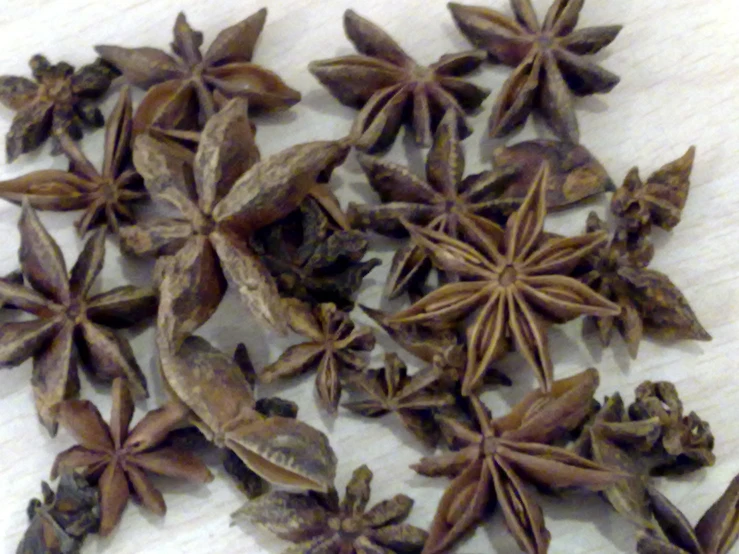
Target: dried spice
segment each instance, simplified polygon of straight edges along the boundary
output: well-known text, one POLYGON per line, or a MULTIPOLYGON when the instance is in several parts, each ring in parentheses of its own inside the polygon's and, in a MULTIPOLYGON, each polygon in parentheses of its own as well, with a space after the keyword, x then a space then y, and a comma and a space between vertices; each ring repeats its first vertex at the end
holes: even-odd
POLYGON ((433 410, 455 403, 454 395, 438 389, 439 382, 443 377, 443 360, 438 358, 434 364, 417 372, 409 377, 407 367, 397 354, 385 353, 384 367, 352 377, 349 382, 366 396, 366 399, 344 403, 343 406, 354 413, 370 418, 379 417, 391 412, 396 413, 405 427, 426 445, 433 448, 438 442, 440 435, 439 428, 433 416, 433 410))
POLYGON ((0 182, 0 198, 17 203, 25 199, 36 209, 57 211, 84 210, 83 216, 75 223, 81 235, 85 235, 93 226, 104 223, 113 233, 117 233, 121 222, 132 223, 134 219, 131 204, 145 197, 141 178, 131 165, 131 127, 132 103, 128 88, 124 88, 106 126, 102 171, 98 171, 76 144, 67 136, 58 137, 60 147, 70 160, 69 171, 53 170, 36 171, 18 178, 0 182))
POLYGON ((656 489, 650 487, 649 492, 651 508, 660 528, 643 530, 638 534, 637 554, 728 554, 739 537, 739 475, 732 480, 724 493, 705 513, 694 528, 681 511, 656 489))
POLYGON ((25 201, 19 223, 21 238, 19 254, 21 268, 29 287, 0 280, 0 297, 23 311, 36 316, 34 320, 0 324, 0 367, 14 367, 33 356, 32 382, 37 412, 42 422, 53 436, 56 431, 56 414, 58 403, 76 394, 79 389, 77 358, 94 377, 109 382, 116 377, 124 377, 135 396, 139 398, 146 396, 146 382, 128 340, 116 334, 114 330, 132 326, 153 315, 156 310, 157 298, 155 289, 130 286, 121 286, 99 294, 91 295, 91 289, 103 266, 105 251, 105 230, 96 231, 86 243, 72 270, 68 273, 60 248, 43 226, 32 208, 25 201))
POLYGON ((458 273, 464 280, 442 286, 406 309, 395 314, 391 321, 398 324, 415 323, 444 327, 464 319, 472 313, 477 312, 467 331, 468 354, 462 389, 464 395, 472 393, 492 361, 505 352, 507 338, 511 337, 520 352, 534 371, 543 389, 548 390, 552 383, 553 367, 548 348, 547 331, 549 324, 568 321, 582 315, 615 315, 620 312, 618 307, 569 275, 580 260, 607 239, 605 233, 597 232, 571 238, 550 237, 543 233, 547 171, 545 167, 540 173, 521 207, 508 220, 502 237, 495 237, 471 225, 467 244, 441 233, 410 226, 414 240, 428 249, 434 263, 444 270, 458 273))
POLYGON ((307 304, 293 299, 288 299, 284 301, 289 305, 290 327, 296 332, 306 337, 308 341, 289 347, 276 362, 264 368, 259 374, 260 381, 267 383, 315 370, 316 374, 315 388, 321 407, 328 412, 336 413, 342 390, 341 378, 348 371, 361 371, 368 365, 364 353, 371 351, 375 345, 375 339, 370 327, 356 327, 347 313, 341 311, 332 303, 321 304, 313 308, 307 304))
POLYGON ((423 554, 444 554, 467 533, 485 519, 491 506, 497 502, 509 530, 522 550, 531 554, 539 554, 548 551, 550 535, 545 526, 542 511, 531 492, 529 483, 549 487, 583 487, 599 491, 625 476, 550 443, 577 426, 587 415, 599 378, 596 370, 591 369, 570 378, 554 382, 550 392, 536 391, 530 393, 504 417, 493 419, 478 397, 471 398, 480 432, 450 420, 443 422, 464 446, 458 451, 424 459, 411 467, 420 474, 433 477, 446 476, 453 478, 438 506, 423 554))
POLYGON ((115 528, 129 499, 130 490, 147 509, 161 516, 167 511, 164 499, 146 473, 152 473, 202 483, 211 481, 214 477, 199 459, 187 451, 161 446, 168 433, 180 424, 188 411, 176 402, 147 413, 135 427, 129 428, 135 408, 129 389, 121 379, 116 379, 113 384, 112 395, 113 399, 110 424, 106 424, 94 404, 83 400, 67 400, 59 406, 60 423, 75 436, 79 443, 56 456, 51 473, 55 479, 60 473, 75 470, 99 486, 101 514, 100 534, 106 536, 115 528))
MULTIPOLYGON (((16 270, 0 278, 0 283, 9 283, 17 285, 23 285, 23 275, 20 270, 16 270)), ((13 309, 16 307, 10 302, 8 302, 6 298, 0 295, 0 309, 4 308, 9 309, 13 309)))
MULTIPOLYGON (((653 248, 646 239, 636 245, 631 242, 627 230, 623 227, 618 227, 610 241, 597 246, 588 256, 578 270, 581 274, 581 280, 601 295, 617 304, 621 309, 619 314, 594 317, 601 342, 606 347, 609 343, 615 326, 628 346, 630 356, 635 359, 643 335, 672 340, 678 339, 711 340, 711 336, 703 327, 682 293, 665 274, 647 268, 653 256, 653 248)), ((587 220, 587 233, 607 232, 607 225, 592 211, 587 220)))
POLYGON ((27 512, 31 522, 16 550, 16 554, 77 554, 84 539, 88 534, 97 532, 100 521, 100 511, 98 490, 90 485, 84 477, 70 473, 62 475, 55 494, 46 482, 42 482, 42 500, 33 499, 28 506, 27 512))
POLYGON ((258 231, 251 239, 251 245, 276 281, 280 293, 285 296, 294 297, 314 305, 326 302, 333 302, 341 309, 351 309, 354 296, 359 289, 365 276, 382 262, 375 258, 363 261, 369 243, 361 232, 338 228, 332 224, 331 219, 319 202, 311 197, 307 197, 297 210, 281 220, 258 231))
POLYGON ((137 255, 165 256, 163 263, 173 266, 173 279, 168 280, 170 303, 162 307, 174 313, 173 337, 185 337, 206 321, 214 312, 225 294, 227 275, 236 286, 247 307, 273 329, 284 332, 286 328, 285 315, 275 281, 257 255, 244 241, 255 231, 284 217, 294 210, 317 183, 326 181, 335 167, 343 162, 350 148, 344 142, 320 141, 294 146, 261 162, 243 100, 238 98, 231 101, 205 125, 194 161, 188 150, 146 135, 136 139, 134 161, 153 199, 173 207, 180 214, 169 217, 160 217, 121 229, 123 245, 137 255))
POLYGON ((34 55, 29 62, 34 81, 19 76, 0 76, 0 103, 16 112, 10 129, 6 136, 6 155, 9 164, 19 156, 36 149, 48 138, 67 136, 75 140, 82 139, 84 125, 101 128, 105 119, 95 103, 107 90, 117 73, 110 65, 100 59, 77 70, 66 62, 51 64, 43 55, 34 55))
POLYGON ((583 57, 597 53, 612 42, 621 30, 621 26, 592 27, 575 30, 585 0, 554 0, 545 17, 543 24, 539 22, 530 0, 510 0, 514 18, 488 8, 450 3, 449 8, 459 29, 474 45, 487 51, 491 61, 515 68, 496 99, 490 120, 491 136, 502 137, 524 124, 533 110, 539 112, 552 131, 562 139, 576 143, 579 139, 578 125, 574 110, 575 97, 609 92, 619 83, 619 77, 583 57))
POLYGON ((431 142, 432 134, 446 112, 450 112, 462 138, 472 133, 465 120, 465 113, 478 108, 490 92, 460 78, 476 69, 485 59, 484 51, 470 51, 442 56, 437 62, 426 67, 419 65, 384 31, 352 10, 344 12, 344 31, 359 54, 312 62, 309 66, 311 73, 343 104, 361 109, 354 122, 352 133, 358 148, 369 151, 377 151, 389 147, 394 141, 403 122, 407 120, 413 130, 417 144, 427 145, 431 142))
POLYGON ((345 554, 419 554, 428 535, 424 530, 402 522, 409 516, 414 501, 402 493, 366 509, 370 496, 370 485, 373 475, 367 465, 356 468, 347 486, 343 501, 339 502, 335 489, 327 495, 305 495, 276 491, 248 503, 231 516, 235 519, 244 518, 267 529, 280 538, 297 544, 284 551, 284 554, 338 553, 345 554))
MULTIPOLYGON (((266 20, 267 10, 263 8, 235 25, 221 31, 205 53, 201 53, 203 35, 190 27, 183 12, 178 15, 173 30, 172 55, 152 47, 132 48, 105 45, 95 47, 98 54, 121 71, 128 83, 148 91, 137 110, 134 124, 136 133, 146 130, 149 126, 189 130, 202 128, 208 120, 232 98, 247 99, 249 110, 285 110, 300 100, 300 93, 290 88, 274 73, 251 62, 255 46, 266 20)), ((238 106, 246 112, 247 103, 238 106)))

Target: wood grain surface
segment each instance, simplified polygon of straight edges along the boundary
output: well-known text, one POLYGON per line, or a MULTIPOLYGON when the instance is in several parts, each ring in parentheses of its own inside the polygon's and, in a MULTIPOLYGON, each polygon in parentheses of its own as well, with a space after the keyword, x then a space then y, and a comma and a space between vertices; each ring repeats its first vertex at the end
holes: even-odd
MULTIPOLYGON (((716 466, 683 478, 660 481, 660 488, 695 522, 739 471, 739 290, 735 284, 739 273, 739 146, 739 74, 736 0, 589 0, 583 10, 580 26, 622 23, 625 30, 597 59, 623 79, 611 94, 577 101, 582 141, 600 159, 618 184, 632 166, 638 166, 644 176, 696 144, 697 152, 690 195, 681 223, 671 234, 659 232, 653 268, 665 272, 684 293, 713 339, 712 343, 642 343, 637 361, 630 360, 620 339, 604 351, 592 334, 583 337, 579 320, 550 333, 556 376, 565 377, 593 365, 602 372, 598 397, 620 390, 628 403, 636 385, 645 379, 675 381, 686 407, 710 422, 716 438, 716 466)), ((338 0, 287 0, 268 2, 269 16, 253 60, 275 71, 304 98, 287 114, 256 118, 258 144, 264 156, 299 142, 345 136, 355 112, 334 100, 307 72, 308 61, 353 52, 342 31, 342 13, 350 7, 384 27, 420 62, 431 63, 442 54, 470 47, 454 26, 444 1, 338 0)), ((28 75, 27 59, 38 52, 79 66, 92 60, 95 43, 168 48, 175 15, 184 9, 192 26, 204 32, 206 46, 219 30, 251 14, 265 3, 254 0, 195 1, 191 0, 4 0, 0 9, 0 74, 28 75)), ((289 545, 245 524, 230 526, 229 515, 245 500, 212 456, 208 461, 218 478, 206 487, 159 481, 169 509, 164 519, 130 504, 117 531, 106 540, 88 539, 82 552, 152 553, 279 553, 289 545)), ((409 522, 427 527, 446 482, 417 476, 408 466, 426 453, 393 420, 363 421, 342 410, 334 421, 316 411, 312 375, 285 385, 260 388, 260 394, 277 393, 299 403, 301 418, 329 434, 339 459, 337 485, 342 489, 355 466, 365 462, 374 471, 373 502, 403 491, 417 500, 409 522)), ((0 551, 13 552, 27 524, 25 509, 29 498, 36 496, 56 454, 74 442, 63 430, 52 440, 37 421, 30 386, 31 363, 0 373, 0 551)), ((615 515, 594 494, 542 499, 552 539, 550 553, 634 552, 634 529, 615 515)), ((267 335, 249 318, 232 293, 200 333, 228 352, 244 340, 258 368, 275 359, 290 342, 267 335)), ((499 143, 486 138, 486 122, 493 98, 511 70, 486 64, 471 80, 494 91, 471 121, 476 131, 465 143, 468 173, 488 168, 491 149, 499 143)), ((149 263, 124 259, 113 242, 109 240, 105 269, 97 286, 104 289, 128 282, 145 283, 151 278, 149 263)), ((498 514, 456 550, 461 554, 518 551, 498 514)), ((516 355, 501 364, 516 381, 513 389, 486 393, 485 401, 500 415, 534 385, 532 375, 516 355)), ((19 208, 0 201, 0 275, 17 267, 19 208)), ((132 337, 135 352, 148 377, 153 395, 136 413, 155 407, 165 398, 153 358, 153 332, 148 329, 132 337)), ((342 202, 374 199, 353 155, 332 181, 342 202)), ((77 214, 41 214, 71 264, 82 246, 71 225, 77 214)), ((378 239, 372 243, 385 265, 371 273, 359 297, 364 304, 389 307, 380 297, 393 246, 378 239)), ((547 227, 555 232, 579 233, 591 208, 604 216, 608 198, 601 198, 585 206, 549 217, 547 227)), ((49 146, 0 169, 2 180, 43 168, 64 168, 64 159, 51 157, 49 146)), ((403 132, 387 158, 421 170, 425 154, 403 132)), ((107 389, 94 387, 82 376, 82 396, 96 401, 105 415, 111 406, 107 389)), ((86 135, 82 147, 95 161, 101 160, 102 130, 86 135)), ((543 127, 531 122, 508 143, 547 134, 543 127)), ((378 365, 384 348, 395 349, 381 332, 373 360, 378 365)), ((8 129, 13 113, 0 107, 0 130, 8 129)), ((492 7, 509 11, 506 0, 482 0, 492 7)), ((550 0, 534 0, 542 14, 550 0)), ((116 96, 111 94, 103 108, 108 114, 116 96)))

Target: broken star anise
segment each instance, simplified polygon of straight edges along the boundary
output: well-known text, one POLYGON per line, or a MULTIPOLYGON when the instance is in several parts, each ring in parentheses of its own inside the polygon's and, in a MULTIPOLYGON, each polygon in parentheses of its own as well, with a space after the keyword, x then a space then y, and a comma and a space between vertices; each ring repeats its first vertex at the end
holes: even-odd
POLYGON ((21 310, 36 316, 34 320, 0 324, 0 367, 13 367, 33 356, 32 382, 37 412, 41 420, 52 435, 56 432, 56 410, 59 402, 78 393, 77 356, 93 376, 105 381, 124 376, 136 397, 146 396, 146 383, 129 342, 112 330, 131 326, 154 314, 157 303, 156 290, 124 285, 103 293, 92 295, 90 291, 103 266, 105 250, 105 230, 97 230, 86 243, 69 275, 60 248, 43 226, 32 208, 25 202, 19 223, 21 238, 19 254, 21 268, 29 287, 0 280, 0 298, 21 310))
POLYGON ((389 147, 394 141, 403 122, 408 120, 413 129, 417 143, 425 145, 430 143, 433 132, 445 113, 450 112, 463 138, 472 133, 465 120, 465 112, 478 108, 490 92, 460 78, 477 68, 485 59, 485 52, 478 50, 442 56, 437 62, 427 67, 419 65, 384 31, 352 10, 347 10, 344 15, 344 31, 360 54, 311 62, 308 68, 311 72, 342 104, 362 108, 355 120, 352 131, 356 146, 362 150, 375 151, 389 147))
POLYGON ((85 235, 93 226, 103 223, 114 233, 118 232, 120 222, 133 223, 134 217, 130 207, 132 203, 145 197, 141 179, 131 165, 131 126, 132 104, 128 87, 122 90, 106 126, 102 171, 97 170, 73 140, 66 136, 58 137, 60 147, 70 160, 69 171, 53 170, 36 171, 18 178, 0 182, 0 198, 19 204, 24 198, 36 209, 57 211, 84 210, 83 214, 76 224, 80 234, 85 235))
POLYGON ((370 483, 373 476, 367 465, 356 468, 347 486, 343 501, 339 502, 335 489, 326 495, 305 495, 276 491, 249 502, 231 516, 235 519, 244 518, 267 529, 279 537, 296 544, 282 554, 420 554, 428 534, 424 530, 403 522, 411 511, 414 501, 404 494, 398 494, 367 509, 370 496, 370 483))
POLYGON ((584 58, 585 55, 597 53, 615 39, 622 27, 618 26, 593 27, 575 30, 585 0, 554 0, 546 15, 544 23, 540 24, 530 0, 510 0, 513 18, 489 8, 450 3, 449 8, 459 29, 474 45, 487 51, 492 62, 513 66, 515 70, 504 85, 494 105, 490 121, 490 135, 501 137, 524 124, 533 110, 539 111, 550 128, 562 139, 577 143, 579 138, 578 124, 574 109, 574 97, 609 92, 619 83, 619 77, 584 58))
POLYGON ((106 92, 118 72, 100 59, 77 70, 65 61, 52 65, 43 55, 34 55, 29 63, 35 82, 24 77, 12 76, 0 76, 0 103, 16 112, 10 129, 6 136, 6 152, 8 163, 12 162, 20 155, 36 149, 49 137, 68 136, 78 141, 83 135, 83 124, 95 127, 103 126, 104 118, 94 102, 106 92))
POLYGON ((416 241, 428 250, 434 263, 443 270, 460 274, 461 281, 444 285, 393 316, 390 323, 415 323, 444 327, 463 320, 472 313, 477 312, 467 329, 468 355, 461 393, 468 395, 473 392, 493 360, 504 352, 509 337, 534 371, 543 389, 548 390, 552 383, 553 366, 547 342, 547 329, 550 324, 568 321, 583 314, 607 316, 619 314, 619 307, 569 275, 581 259, 607 239, 606 233, 598 232, 570 238, 553 237, 542 233, 546 211, 545 195, 548 171, 545 167, 538 175, 522 206, 508 218, 503 236, 495 236, 473 225, 467 231, 467 242, 452 239, 445 234, 409 225, 416 241))
POLYGON ((211 481, 213 476, 204 464, 190 452, 160 445, 170 432, 182 422, 188 411, 175 402, 147 413, 135 427, 129 428, 133 417, 134 405, 129 389, 120 378, 113 382, 111 418, 107 425, 93 403, 83 400, 69 400, 62 403, 59 409, 59 422, 76 437, 79 443, 56 456, 51 472, 52 479, 67 471, 77 471, 99 486, 101 513, 100 534, 106 536, 115 528, 129 499, 131 488, 137 498, 146 508, 160 516, 166 512, 166 506, 161 493, 146 474, 151 473, 202 483, 211 481))

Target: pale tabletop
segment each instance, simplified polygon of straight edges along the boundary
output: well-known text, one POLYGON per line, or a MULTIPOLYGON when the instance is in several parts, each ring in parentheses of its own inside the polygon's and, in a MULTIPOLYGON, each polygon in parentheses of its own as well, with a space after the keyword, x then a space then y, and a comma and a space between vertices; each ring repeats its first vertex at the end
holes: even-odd
MULTIPOLYGON (((735 0, 589 0, 582 13, 580 26, 622 24, 625 28, 598 60, 623 79, 612 93, 577 102, 582 142, 601 160, 617 184, 632 166, 639 166, 643 177, 697 145, 690 195, 680 224, 672 233, 657 232, 657 253, 651 267, 666 273, 685 295, 714 341, 664 344, 644 340, 637 359, 631 362, 619 337, 603 350, 592 333, 582 340, 580 320, 551 332, 556 377, 565 377, 592 365, 601 371, 599 398, 619 390, 629 403, 636 385, 645 380, 673 380, 688 411, 693 410, 710 423, 716 439, 716 465, 686 477, 660 481, 661 490, 695 523, 739 471, 739 342, 739 291, 735 281, 739 272, 739 148, 736 143, 739 126, 739 40, 735 0)), ((253 60, 271 69, 303 94, 303 100, 285 115, 256 118, 258 145, 265 156, 295 143, 346 136, 355 111, 340 105, 313 79, 306 67, 310 61, 353 52, 342 31, 342 13, 350 7, 382 26, 420 62, 429 63, 446 53, 470 48, 454 26, 444 1, 405 1, 287 0, 270 3, 267 22, 253 60)), ((183 9, 193 27, 204 32, 206 46, 219 30, 249 15, 265 4, 256 0, 180 1, 6 0, 0 10, 0 74, 29 75, 27 60, 36 52, 80 66, 93 60, 93 44, 168 47, 175 15, 183 9)), ((117 530, 108 540, 88 539, 82 552, 149 553, 279 553, 289 545, 247 524, 230 525, 229 515, 246 500, 212 455, 208 461, 218 478, 207 486, 187 486, 159 480, 169 511, 161 519, 130 503, 117 530)), ((259 395, 278 394, 299 403, 301 418, 328 434, 339 459, 337 486, 341 491, 353 469, 364 462, 374 473, 372 503, 404 491, 417 501, 409 522, 427 527, 447 481, 417 476, 408 466, 427 453, 391 417, 381 421, 361 420, 342 410, 334 421, 317 412, 311 376, 277 387, 261 387, 259 395)), ((30 363, 0 373, 0 551, 13 552, 28 523, 25 510, 29 498, 36 497, 56 454, 74 443, 63 429, 53 440, 37 421, 30 386, 30 363)), ((593 494, 542 500, 554 553, 634 552, 634 530, 593 494)), ((244 340, 258 369, 275 359, 290 341, 278 340, 258 329, 231 293, 212 320, 198 332, 228 352, 244 340)), ((468 174, 486 169, 495 143, 486 138, 486 122, 494 96, 511 70, 487 65, 471 79, 494 91, 471 121, 476 132, 465 141, 468 174)), ((111 239, 99 288, 106 289, 128 282, 147 283, 152 265, 124 259, 111 239)), ((456 550, 462 554, 518 551, 498 513, 456 550)), ((501 365, 515 379, 513 389, 487 392, 484 399, 500 415, 533 386, 532 375, 516 355, 501 365)), ((0 275, 17 268, 19 208, 0 201, 0 275)), ((136 356, 148 376, 152 396, 136 413, 158 406, 165 398, 155 367, 151 328, 132 338, 136 356)), ((375 200, 353 155, 332 180, 343 205, 352 200, 375 200)), ((392 252, 390 243, 377 241, 374 254, 385 262, 368 276, 359 298, 364 305, 389 307, 380 297, 392 252)), ((71 264, 81 248, 72 224, 77 214, 41 214, 71 264)), ((608 198, 550 217, 547 228, 566 233, 581 233, 589 210, 605 215, 608 198)), ((61 157, 51 158, 48 144, 39 153, 23 156, 12 165, 0 164, 2 180, 38 169, 65 167, 61 157)), ((403 132, 387 158, 420 169, 424 155, 403 132)), ((82 396, 97 402, 106 418, 110 405, 109 390, 94 386, 82 375, 82 396)), ((101 158, 102 130, 87 134, 82 145, 95 161, 101 158)), ((546 134, 543 127, 530 123, 508 143, 546 134)), ((377 332, 380 346, 372 357, 377 367, 384 348, 397 350, 382 332, 377 332)), ((10 126, 12 112, 0 107, 0 135, 10 126)), ((480 3, 509 12, 506 0, 484 0, 480 3)), ((534 0, 541 14, 550 0, 534 0)), ((113 106, 115 93, 103 105, 107 114, 113 106)), ((369 323, 357 310, 355 319, 369 323)))

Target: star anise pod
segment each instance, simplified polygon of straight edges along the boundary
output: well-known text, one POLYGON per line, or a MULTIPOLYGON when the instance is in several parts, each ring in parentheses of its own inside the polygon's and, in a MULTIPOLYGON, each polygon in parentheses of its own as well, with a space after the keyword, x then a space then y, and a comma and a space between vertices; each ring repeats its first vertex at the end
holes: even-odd
POLYGON ((487 517, 490 506, 497 504, 502 511, 507 527, 522 550, 531 554, 547 553, 550 538, 540 509, 530 489, 530 484, 557 488, 577 486, 599 491, 625 476, 550 443, 577 426, 587 416, 598 381, 598 371, 591 369, 570 378, 554 382, 550 392, 536 391, 530 393, 504 417, 493 419, 478 397, 471 397, 479 432, 451 420, 443 422, 464 446, 461 450, 423 459, 411 467, 419 473, 428 476, 447 476, 453 478, 438 506, 423 554, 444 554, 467 533, 487 517))
POLYGON ((724 493, 703 515, 694 528, 679 509, 675 506, 662 494, 650 486, 649 491, 651 508, 659 527, 640 531, 638 537, 637 554, 729 554, 739 537, 739 475, 732 480, 724 493))
POLYGON ((134 161, 153 199, 173 207, 180 214, 167 217, 160 217, 121 229, 122 245, 138 255, 164 256, 162 263, 175 267, 169 282, 171 303, 161 307, 175 313, 173 332, 179 338, 186 336, 211 317, 226 291, 226 275, 236 286, 242 299, 252 312, 274 329, 284 332, 286 319, 275 281, 246 240, 253 232, 291 213, 317 183, 327 180, 334 168, 344 161, 349 149, 345 142, 319 141, 295 146, 260 162, 243 99, 236 98, 207 121, 195 157, 186 149, 144 134, 136 140, 134 161))
MULTIPOLYGON (((653 256, 653 247, 646 239, 634 245, 626 228, 619 226, 610 241, 598 246, 587 257, 578 271, 582 272, 581 280, 600 294, 622 307, 620 313, 594 317, 602 345, 609 345, 614 326, 616 327, 626 343, 631 357, 635 359, 642 338, 644 334, 665 339, 689 339, 706 341, 712 338, 703 327, 682 293, 666 275, 647 267, 653 256)), ((608 226, 592 211, 587 220, 588 233, 607 231, 608 226)))
POLYGON ((32 382, 37 411, 41 420, 52 435, 56 432, 56 413, 59 402, 78 393, 77 358, 97 378, 107 381, 124 376, 133 393, 139 398, 147 395, 145 379, 128 341, 113 330, 129 327, 152 315, 156 311, 157 297, 155 289, 123 286, 95 295, 90 292, 94 282, 103 267, 105 250, 105 230, 97 230, 86 243, 69 275, 60 248, 43 226, 32 208, 24 203, 19 225, 21 240, 19 255, 21 268, 29 287, 0 280, 0 297, 19 309, 35 316, 35 320, 0 324, 0 367, 13 367, 33 356, 33 373, 32 382))
POLYGON ((95 405, 86 400, 69 400, 62 403, 59 409, 59 419, 62 425, 74 435, 79 443, 56 456, 51 472, 52 479, 64 472, 77 471, 99 486, 100 492, 101 515, 100 534, 106 536, 115 528, 129 499, 131 491, 146 508, 161 516, 167 511, 164 499, 146 473, 152 473, 202 483, 210 482, 214 477, 204 464, 190 452, 160 445, 169 433, 182 422, 188 411, 176 402, 149 412, 131 430, 130 426, 134 411, 134 404, 128 388, 120 378, 113 382, 110 424, 106 424, 95 405))
POLYGON ((408 225, 416 241, 428 250, 435 264, 443 270, 458 273, 462 281, 444 285, 393 316, 392 323, 417 323, 443 327, 461 321, 476 312, 467 330, 468 353, 466 369, 462 385, 462 393, 467 395, 474 391, 492 361, 504 351, 505 342, 509 336, 534 371, 543 389, 548 390, 551 386, 553 369, 547 342, 547 329, 550 324, 568 321, 583 314, 604 316, 619 314, 618 307, 569 275, 581 259, 607 239, 605 233, 598 232, 570 238, 554 237, 543 233, 547 171, 545 167, 540 173, 521 207, 507 220, 503 237, 495 237, 473 225, 468 229, 468 243, 453 239, 444 234, 408 225))
POLYGON ((316 378, 315 385, 320 405, 325 410, 335 414, 339 403, 342 389, 341 380, 348 371, 362 371, 367 365, 366 353, 375 347, 375 338, 370 327, 356 327, 349 315, 337 309, 336 305, 328 302, 314 307, 294 299, 284 301, 289 305, 290 328, 309 339, 308 341, 289 347, 277 361, 264 368, 259 374, 260 382, 269 383, 279 378, 288 378, 316 369, 316 378))
MULTIPOLYGON (((184 129, 198 129, 231 99, 237 97, 247 99, 249 110, 281 110, 289 108, 300 100, 300 93, 290 88, 274 73, 251 62, 256 43, 265 23, 267 10, 264 8, 237 24, 221 31, 205 53, 201 53, 203 35, 190 27, 183 12, 178 15, 173 30, 172 54, 151 47, 131 48, 104 45, 95 47, 98 53, 122 72, 126 80, 134 86, 148 90, 135 115, 135 132, 143 131, 149 126, 184 129)), ((246 104, 240 104, 240 108, 246 110, 246 104)))
POLYGON ((100 128, 104 123, 104 117, 94 102, 106 92, 117 72, 105 62, 99 59, 77 70, 66 62, 51 64, 43 55, 34 55, 29 63, 35 82, 24 77, 12 76, 0 76, 0 103, 17 112, 6 136, 6 152, 8 163, 12 162, 20 155, 36 149, 49 137, 68 136, 78 141, 83 135, 83 124, 100 128))
POLYGON ((361 109, 355 120, 352 132, 358 148, 369 151, 376 151, 389 147, 394 141, 403 122, 409 121, 418 144, 428 145, 435 129, 445 113, 450 112, 463 138, 472 133, 465 120, 466 112, 477 109, 490 92, 459 78, 475 70, 485 59, 485 52, 476 50, 442 56, 437 62, 426 67, 419 65, 384 31, 352 10, 344 12, 344 31, 360 54, 311 62, 308 69, 341 103, 361 109))
POLYGON ((370 484, 373 474, 365 464, 355 469, 347 486, 343 501, 339 502, 335 489, 327 495, 303 495, 280 491, 272 492, 246 504, 231 516, 235 519, 244 518, 267 529, 279 537, 297 544, 285 550, 283 554, 310 554, 315 553, 338 554, 420 554, 428 534, 420 528, 402 522, 407 518, 413 506, 413 500, 402 493, 366 509, 370 496, 370 484))
POLYGON ((490 121, 491 136, 501 137, 524 124, 533 110, 540 112, 549 127, 562 139, 576 143, 579 139, 578 125, 574 110, 574 97, 609 92, 619 83, 619 77, 595 64, 586 60, 583 56, 597 53, 615 39, 622 26, 593 27, 575 30, 584 0, 554 0, 542 25, 538 20, 530 0, 510 0, 513 18, 489 8, 450 3, 449 8, 460 30, 474 45, 487 51, 491 61, 512 67, 516 69, 504 85, 494 105, 490 121))
POLYGON ((439 382, 443 377, 443 361, 440 357, 431 365, 419 371, 412 376, 408 375, 407 366, 396 353, 385 353, 384 367, 367 371, 350 379, 349 383, 362 392, 366 399, 344 403, 343 406, 354 413, 367 417, 379 417, 392 412, 397 414, 405 427, 426 445, 432 448, 437 445, 440 435, 439 428, 434 418, 434 410, 446 406, 452 405, 455 401, 454 396, 438 387, 439 382))
MULTIPOLYGON (((19 285, 23 285, 23 275, 21 270, 15 270, 4 276, 0 278, 0 283, 9 283, 19 285)), ((4 308, 7 309, 15 309, 15 306, 4 297, 0 294, 0 309, 4 308)))
POLYGON ((130 208, 132 203, 145 197, 141 178, 131 165, 131 125, 132 105, 129 91, 126 86, 121 92, 119 99, 107 123, 102 171, 98 171, 76 144, 67 136, 59 136, 60 147, 70 160, 69 171, 53 170, 36 171, 18 178, 0 182, 0 198, 17 203, 26 198, 35 209, 57 211, 84 210, 83 216, 75 223, 80 234, 85 235, 93 226, 103 223, 114 233, 118 232, 120 222, 132 223, 135 217, 130 208))

